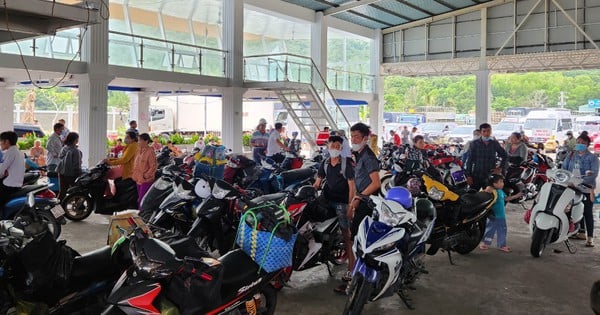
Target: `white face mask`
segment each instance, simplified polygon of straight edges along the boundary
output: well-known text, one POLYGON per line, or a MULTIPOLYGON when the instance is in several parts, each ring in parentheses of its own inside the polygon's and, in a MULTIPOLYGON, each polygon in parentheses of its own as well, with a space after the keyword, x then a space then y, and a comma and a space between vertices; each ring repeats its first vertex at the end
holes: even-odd
POLYGON ((365 142, 363 142, 356 144, 352 143, 351 145, 352 151, 360 151, 363 147, 365 144, 365 142))
POLYGON ((328 151, 330 155, 330 157, 335 158, 339 157, 341 153, 341 151, 336 149, 329 149, 328 151))

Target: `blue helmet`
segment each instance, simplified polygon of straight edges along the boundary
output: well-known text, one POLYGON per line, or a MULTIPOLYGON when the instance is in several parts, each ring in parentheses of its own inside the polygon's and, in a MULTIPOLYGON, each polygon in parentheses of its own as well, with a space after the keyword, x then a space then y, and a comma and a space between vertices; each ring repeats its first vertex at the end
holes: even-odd
POLYGON ((405 209, 409 209, 412 205, 412 197, 411 193, 407 188, 403 187, 393 187, 388 190, 388 191, 387 195, 385 199, 394 201, 402 205, 405 209))

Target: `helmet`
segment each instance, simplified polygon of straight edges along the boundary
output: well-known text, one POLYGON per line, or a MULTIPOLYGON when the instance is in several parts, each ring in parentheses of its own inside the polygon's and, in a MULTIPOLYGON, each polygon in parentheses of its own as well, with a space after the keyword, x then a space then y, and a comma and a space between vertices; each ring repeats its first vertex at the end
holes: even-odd
POLYGON ((422 182, 420 178, 412 178, 408 180, 406 185, 412 196, 417 196, 421 194, 421 188, 422 182))
POLYGON ((301 187, 296 191, 295 198, 301 200, 311 200, 316 198, 317 194, 317 192, 315 188, 310 185, 306 185, 301 187))
POLYGON ((394 201, 402 205, 405 209, 409 209, 412 205, 412 197, 411 193, 407 188, 401 187, 393 187, 388 190, 388 191, 387 195, 385 199, 394 201))
POLYGON ((266 125, 267 123, 266 119, 262 118, 259 120, 259 121, 258 125, 262 125, 262 124, 266 125))
POLYGON ((436 216, 436 209, 432 202, 429 200, 425 198, 418 198, 415 204, 417 215, 417 217, 418 221, 423 222, 429 222, 433 220, 436 216))

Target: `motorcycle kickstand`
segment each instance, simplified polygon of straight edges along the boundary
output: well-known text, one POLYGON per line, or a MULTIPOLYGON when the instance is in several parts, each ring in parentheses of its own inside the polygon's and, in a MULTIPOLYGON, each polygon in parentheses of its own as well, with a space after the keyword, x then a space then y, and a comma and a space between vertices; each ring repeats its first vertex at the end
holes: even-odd
POLYGON ((331 269, 330 263, 328 262, 326 262, 327 269, 330 277, 334 277, 334 275, 331 269))
POLYGON ((568 250, 571 254, 575 254, 577 252, 577 248, 570 243, 569 239, 568 239, 564 241, 565 245, 566 245, 568 250))
POLYGON ((404 289, 399 289, 397 292, 398 295, 401 299, 408 309, 413 310, 415 309, 415 307, 412 300, 405 291, 404 289))
POLYGON ((448 254, 448 258, 451 265, 455 265, 455 264, 452 257, 451 250, 446 250, 447 254, 448 254))

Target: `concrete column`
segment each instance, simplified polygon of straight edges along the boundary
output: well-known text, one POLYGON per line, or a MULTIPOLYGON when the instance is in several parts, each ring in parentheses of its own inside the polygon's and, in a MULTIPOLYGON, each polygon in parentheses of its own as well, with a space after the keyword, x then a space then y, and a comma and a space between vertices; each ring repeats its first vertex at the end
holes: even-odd
POLYGON ((381 145, 386 136, 385 132, 383 130, 384 88, 384 80, 381 74, 381 70, 380 66, 382 61, 382 35, 380 30, 375 30, 371 43, 372 56, 371 61, 371 73, 374 77, 373 84, 373 100, 369 104, 370 112, 369 123, 373 131, 379 135, 379 144, 381 145))
POLYGON ((148 129, 150 118, 149 112, 150 102, 150 94, 143 92, 132 92, 128 94, 130 101, 130 113, 129 115, 132 120, 136 120, 138 124, 138 129, 140 133, 145 133, 149 132, 149 127, 148 129))
MULTIPOLYGON (((316 19, 311 25, 311 57, 326 83, 327 81, 327 61, 328 57, 327 53, 328 27, 327 18, 321 10, 315 14, 316 19)), ((312 80, 314 81, 318 79, 318 78, 312 80)))
POLYGON ((490 113, 491 87, 491 72, 488 70, 480 70, 475 72, 476 78, 476 106, 475 110, 476 112, 475 116, 476 120, 476 127, 483 123, 490 123, 491 116, 490 113))
MULTIPOLYGON (((233 150, 233 152, 242 152, 243 104, 243 96, 246 90, 243 88, 231 87, 233 88, 223 88, 222 107, 222 134, 223 144, 228 148, 233 150)), ((212 116, 213 112, 208 114, 212 116)))
MULTIPOLYGON (((83 165, 88 167, 93 166, 107 155, 106 139, 107 127, 107 109, 108 87, 109 82, 114 78, 108 74, 108 21, 100 19, 98 24, 90 25, 85 33, 82 45, 82 60, 87 62, 87 67, 88 73, 77 78, 79 87, 79 123, 78 130, 80 135, 79 146, 83 153, 83 165)), ((104 6, 99 6, 102 10, 106 10, 104 6)), ((109 12, 103 12, 100 14, 106 14, 109 12)))
POLYGON ((223 41, 224 45, 223 49, 228 51, 228 57, 226 61, 226 75, 230 82, 230 86, 235 87, 241 87, 243 84, 244 63, 243 56, 243 44, 244 6, 244 1, 234 0, 223 0, 223 41))
POLYGON ((2 88, 0 86, 0 131, 8 131, 13 130, 14 114, 14 90, 10 89, 2 88))

